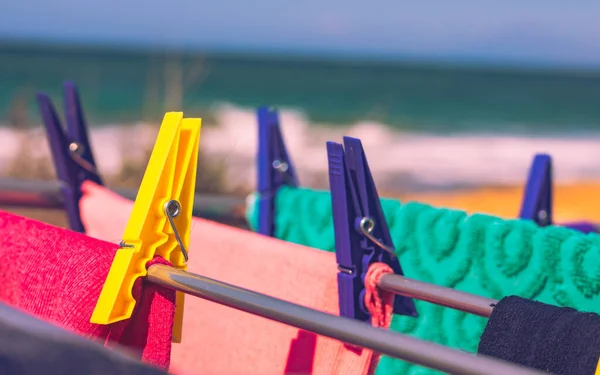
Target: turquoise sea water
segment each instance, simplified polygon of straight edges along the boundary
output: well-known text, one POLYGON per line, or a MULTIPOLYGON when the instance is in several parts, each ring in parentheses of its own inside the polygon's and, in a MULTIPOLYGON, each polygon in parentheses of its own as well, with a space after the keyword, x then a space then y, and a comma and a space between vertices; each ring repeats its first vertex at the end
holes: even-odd
MULTIPOLYGON (((156 127, 165 111, 182 109, 187 116, 202 117, 205 124, 215 125, 204 129, 201 144, 203 150, 228 168, 228 183, 234 186, 254 186, 257 136, 254 108, 265 103, 279 108, 287 146, 304 185, 327 188, 326 140, 341 140, 341 135, 352 135, 362 140, 379 187, 387 191, 449 188, 495 184, 522 184, 535 152, 548 152, 554 157, 556 181, 565 182, 600 178, 600 71, 561 71, 455 66, 436 66, 429 64, 330 60, 275 56, 173 53, 92 48, 0 44, 0 165, 9 165, 17 153, 18 134, 8 127, 40 124, 34 93, 41 90, 51 95, 59 107, 62 81, 72 80, 78 85, 91 132, 94 151, 101 170, 106 174, 120 170, 124 159, 152 144, 156 127), (151 124, 142 130, 134 124, 151 124)), ((47 156, 46 140, 39 134, 36 150, 47 156)))
POLYGON ((77 83, 85 100, 86 112, 92 124, 121 123, 160 116, 166 109, 182 109, 188 112, 204 112, 214 104, 224 102, 244 107, 253 107, 263 104, 296 108, 305 112, 312 123, 345 124, 362 120, 368 120, 406 131, 457 132, 529 133, 533 135, 552 132, 568 133, 600 130, 600 72, 566 72, 467 67, 442 67, 415 64, 312 60, 299 58, 242 55, 182 54, 85 48, 74 48, 5 44, 0 46, 0 122, 5 124, 13 120, 15 106, 26 104, 31 119, 38 119, 33 95, 37 89, 59 96, 62 81, 69 79, 77 83), (170 88, 181 99, 165 105, 165 97, 170 88), (183 81, 182 90, 176 86, 183 81))

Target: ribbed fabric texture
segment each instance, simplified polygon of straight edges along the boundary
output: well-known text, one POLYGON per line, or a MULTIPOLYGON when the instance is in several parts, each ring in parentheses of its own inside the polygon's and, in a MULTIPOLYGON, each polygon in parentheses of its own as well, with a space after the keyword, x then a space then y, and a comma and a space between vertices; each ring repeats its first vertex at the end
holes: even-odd
MULTIPOLYGON (((102 241, 74 232, 6 213, 0 211, 0 255, 3 261, 0 265, 0 300, 44 320, 110 347, 118 345, 139 358, 164 369, 169 368, 175 296, 174 292, 141 280, 136 281, 133 292, 137 301, 136 308, 131 319, 106 326, 91 324, 89 320, 119 245, 102 241)), ((168 263, 156 258, 153 262, 168 263)))
MULTIPOLYGON (((553 226, 541 228, 531 222, 518 220, 506 220, 482 214, 468 215, 461 211, 438 208, 415 202, 403 204, 395 200, 383 199, 382 204, 394 244, 404 272, 407 277, 496 299, 509 295, 516 295, 554 305, 572 307, 582 311, 600 312, 600 236, 596 234, 586 235, 566 228, 553 226)), ((283 240, 332 252, 335 248, 330 192, 284 187, 278 193, 276 200, 275 236, 283 240)), ((445 345, 475 352, 487 319, 420 301, 415 300, 420 317, 414 318, 394 315, 391 329, 445 345)), ((376 374, 429 374, 438 373, 399 360, 382 357, 376 374)), ((252 227, 256 229, 258 209, 255 204, 247 208, 248 219, 252 227)))

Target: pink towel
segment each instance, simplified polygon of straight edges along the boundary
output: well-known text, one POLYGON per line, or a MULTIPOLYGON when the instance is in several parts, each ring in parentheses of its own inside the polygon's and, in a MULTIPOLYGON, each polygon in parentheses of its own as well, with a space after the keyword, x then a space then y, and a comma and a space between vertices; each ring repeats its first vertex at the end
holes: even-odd
MULTIPOLYGON (((118 246, 113 243, 104 242, 81 234, 0 211, 0 286, 0 300, 23 310, 37 317, 111 347, 117 344, 139 358, 164 369, 169 367, 175 296, 175 292, 141 280, 135 283, 134 292, 138 303, 131 319, 108 326, 93 325, 89 321, 118 246)), ((169 263, 155 258, 154 262, 169 263)))
MULTIPOLYGON (((363 375, 372 374, 380 357, 371 350, 349 347, 338 341, 303 331, 299 329, 197 298, 187 296, 185 306, 182 344, 173 345, 172 370, 188 374, 264 374, 363 375)), ((273 239, 250 232, 195 218, 192 224, 189 271, 218 280, 315 309, 338 315, 337 266, 334 254, 273 239)), ((83 222, 90 235, 113 241, 119 241, 133 203, 97 185, 86 183, 80 206, 83 222)), ((376 319, 381 327, 389 327, 391 315, 372 311, 380 317, 376 319)), ((383 312, 387 311, 380 302, 369 303, 383 312)), ((370 293, 371 299, 376 299, 379 293, 370 293)))

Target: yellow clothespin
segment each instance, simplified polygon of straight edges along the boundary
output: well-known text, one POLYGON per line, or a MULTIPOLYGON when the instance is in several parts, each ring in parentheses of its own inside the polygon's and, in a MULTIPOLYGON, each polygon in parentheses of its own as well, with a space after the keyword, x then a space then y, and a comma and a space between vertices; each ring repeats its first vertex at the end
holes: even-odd
MULTIPOLYGON (((201 119, 184 119, 182 112, 170 112, 165 114, 128 223, 119 249, 116 254, 93 313, 90 322, 97 324, 109 324, 130 318, 136 302, 132 295, 132 289, 136 279, 147 275, 146 264, 157 255, 167 260, 176 268, 186 271, 187 251, 189 244, 196 177, 201 119)), ((173 330, 173 342, 180 342, 182 325, 184 296, 182 292, 177 292, 175 323, 173 330)))

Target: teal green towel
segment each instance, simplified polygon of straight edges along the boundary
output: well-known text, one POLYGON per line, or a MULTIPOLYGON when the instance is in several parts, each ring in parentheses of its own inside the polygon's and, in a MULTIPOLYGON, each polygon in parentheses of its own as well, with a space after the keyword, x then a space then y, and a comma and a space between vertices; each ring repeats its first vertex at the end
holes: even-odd
MULTIPOLYGON (((395 200, 383 199, 382 204, 396 250, 406 277, 412 278, 496 299, 510 295, 514 295, 560 306, 569 306, 579 310, 600 313, 600 234, 586 234, 562 227, 539 227, 532 222, 520 220, 507 220, 480 214, 469 216, 461 211, 436 208, 420 203, 402 204, 395 200)), ((276 199, 276 238, 328 251, 335 252, 330 193, 300 188, 281 188, 276 199)), ((395 315, 392 321, 392 330, 408 334, 426 340, 472 352, 476 350, 487 319, 415 300, 419 314, 418 319, 395 315)), ((376 375, 391 374, 440 374, 435 371, 416 366, 393 358, 383 357, 377 369, 376 375)), ((257 227, 257 205, 249 205, 248 219, 252 227, 257 227)))

